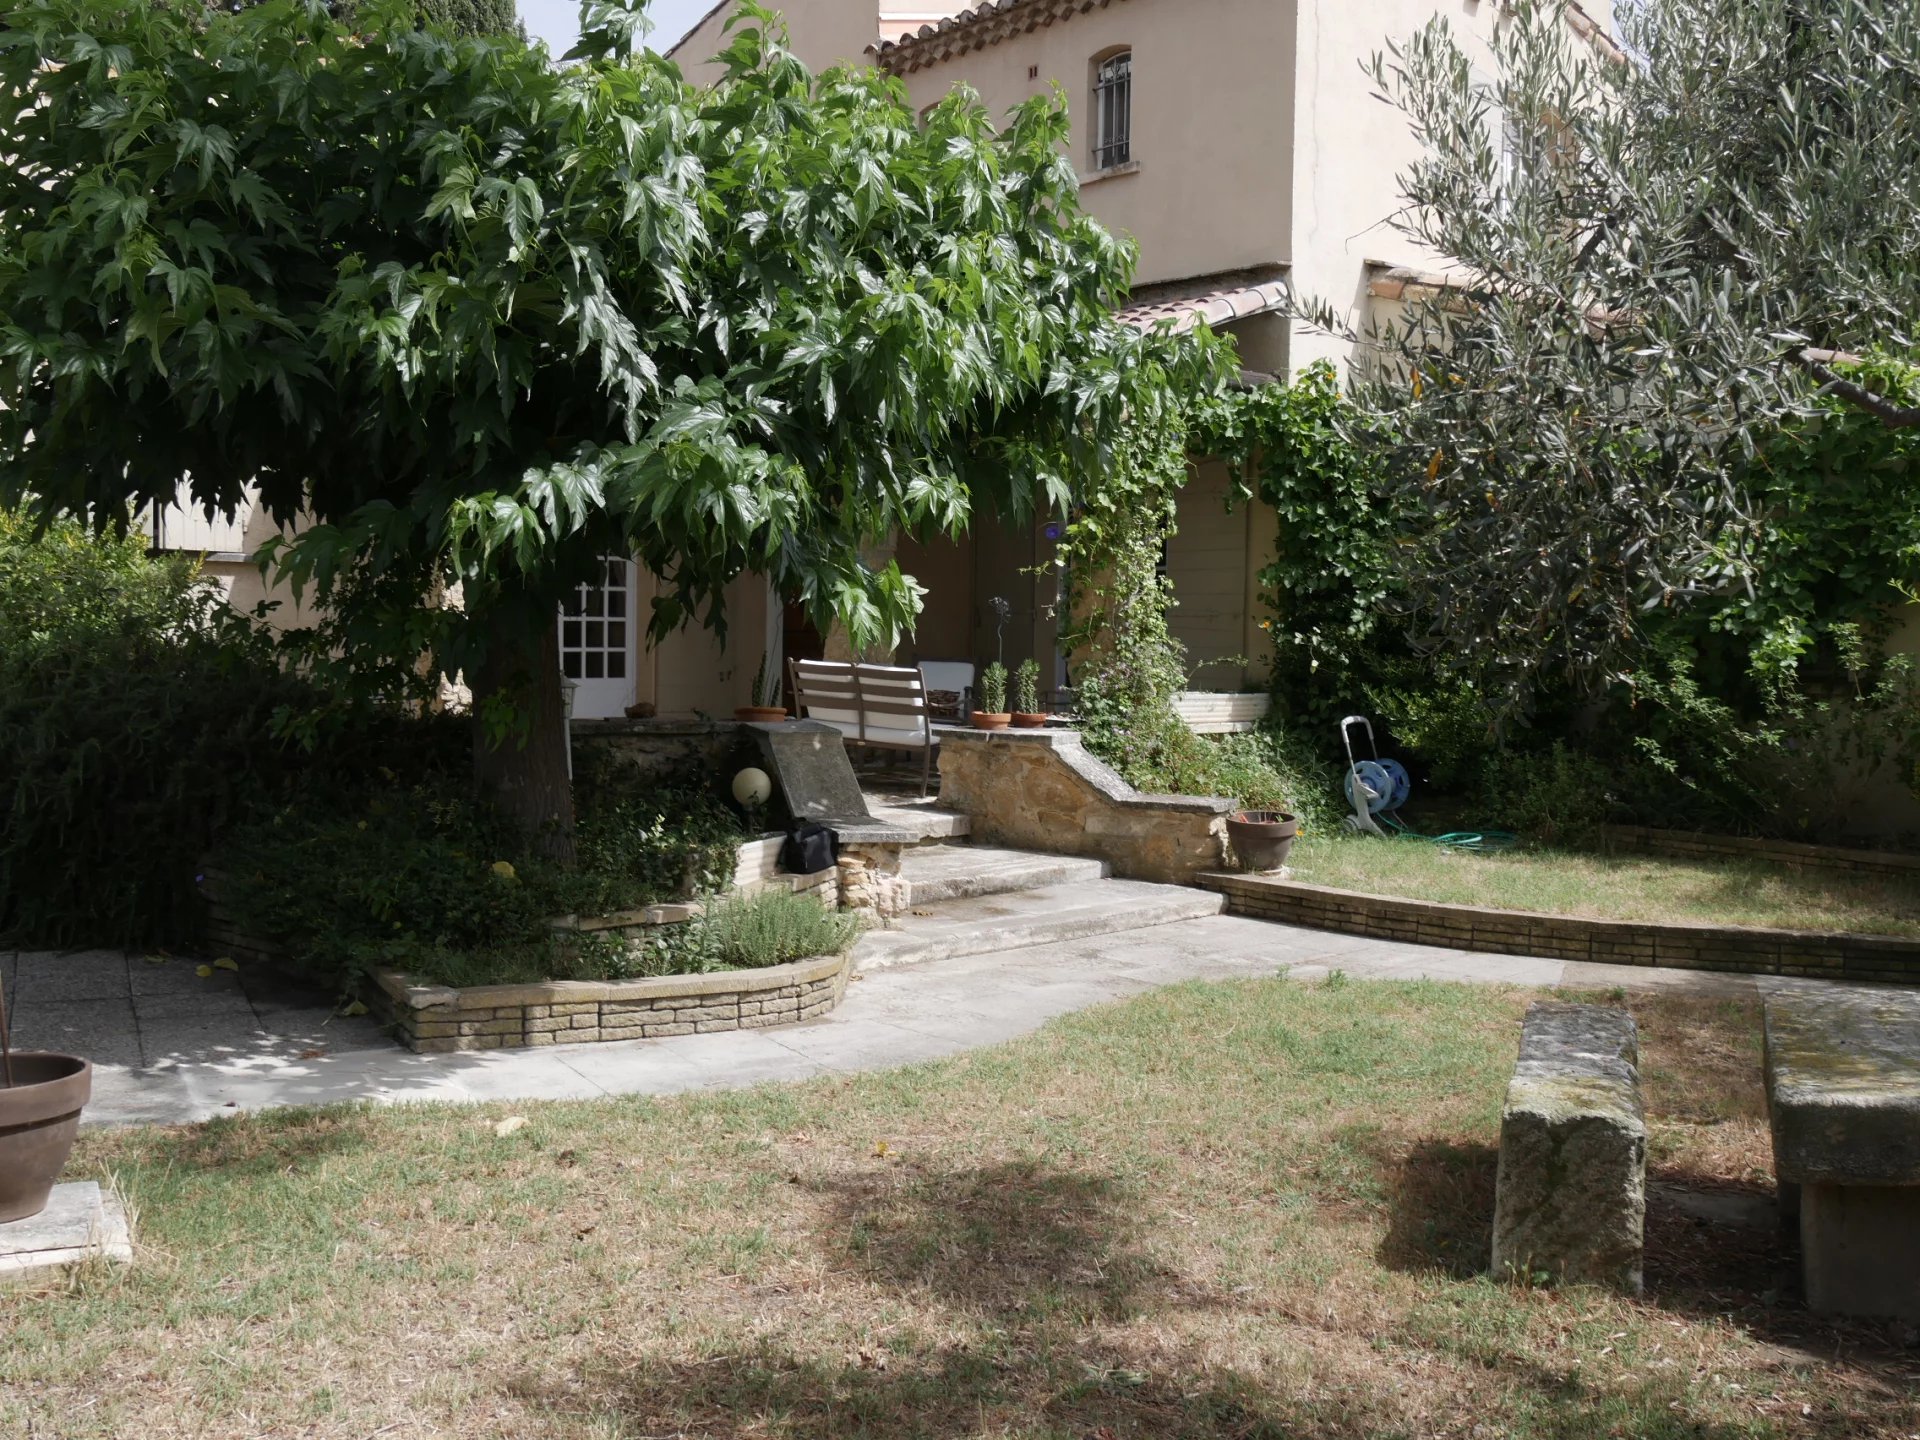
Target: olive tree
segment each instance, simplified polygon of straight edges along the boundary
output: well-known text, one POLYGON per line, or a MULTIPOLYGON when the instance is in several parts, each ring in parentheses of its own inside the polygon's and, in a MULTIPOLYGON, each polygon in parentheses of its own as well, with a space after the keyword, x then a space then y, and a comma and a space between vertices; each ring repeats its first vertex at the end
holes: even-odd
POLYGON ((867 70, 812 75, 781 46, 767 11, 743 7, 714 87, 694 89, 671 62, 638 49, 646 0, 592 0, 566 66, 511 37, 456 37, 380 0, 341 26, 322 4, 280 0, 211 17, 197 1, 29 0, 8 11, 0 65, 0 312, 0 500, 115 525, 186 484, 207 510, 232 512, 247 488, 292 533, 267 563, 324 607, 304 662, 357 689, 402 690, 426 668, 465 671, 476 693, 476 768, 485 789, 556 854, 571 848, 554 606, 609 554, 635 555, 661 579, 654 633, 692 621, 723 628, 726 584, 754 572, 869 644, 912 624, 919 596, 898 569, 861 560, 889 532, 959 531, 981 507, 1017 514, 1060 503, 1097 474, 1123 414, 1151 412, 1178 383, 1218 372, 1204 344, 1173 355, 1113 320, 1133 254, 1080 211, 1060 104, 1039 99, 995 123, 965 94, 916 117, 896 80, 867 70))
POLYGON ((1409 287, 1402 309, 1367 336, 1372 360, 1357 388, 1398 481, 1422 498, 1398 554, 1414 635, 1442 665, 1463 667, 1509 706, 1521 706, 1543 677, 1601 684, 1630 661, 1647 613, 1740 589, 1750 577, 1760 512, 1754 482, 1761 449, 1780 426, 1835 398, 1880 426, 1920 426, 1910 374, 1886 359, 1913 352, 1920 307, 1920 192, 1910 168, 1920 145, 1920 9, 1907 0, 1621 0, 1617 44, 1571 23, 1561 0, 1516 0, 1495 28, 1488 57, 1439 19, 1372 62, 1379 98, 1403 111, 1425 152, 1402 176, 1397 231, 1448 265, 1450 284, 1409 287))

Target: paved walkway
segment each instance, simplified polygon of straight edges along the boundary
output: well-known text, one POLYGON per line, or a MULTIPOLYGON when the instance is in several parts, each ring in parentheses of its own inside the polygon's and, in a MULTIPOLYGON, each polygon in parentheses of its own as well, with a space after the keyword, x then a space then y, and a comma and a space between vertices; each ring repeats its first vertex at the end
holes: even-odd
POLYGON ((843 1005, 827 1017, 796 1027, 548 1049, 419 1056, 396 1046, 368 1020, 331 1016, 318 997, 223 970, 199 977, 195 962, 105 953, 0 955, 0 973, 15 1004, 16 1045, 76 1050, 96 1060, 94 1099, 84 1116, 89 1124, 191 1122, 243 1110, 355 1100, 511 1100, 686 1092, 865 1070, 942 1057, 1027 1034, 1055 1016, 1184 981, 1289 975, 1316 980, 1337 968, 1356 978, 1419 978, 1542 986, 1666 988, 1739 997, 1824 983, 1487 955, 1347 936, 1219 915, 1069 943, 885 969, 856 978, 843 1005))

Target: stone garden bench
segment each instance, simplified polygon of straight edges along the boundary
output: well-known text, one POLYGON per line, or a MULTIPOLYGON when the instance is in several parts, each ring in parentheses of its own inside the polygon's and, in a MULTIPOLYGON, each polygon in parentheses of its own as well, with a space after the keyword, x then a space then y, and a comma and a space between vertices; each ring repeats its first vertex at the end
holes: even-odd
POLYGON ((1493 1269, 1496 1276, 1516 1278, 1543 1275, 1557 1281, 1590 1281, 1638 1293, 1642 1285, 1646 1136, 1637 1065, 1637 1031, 1632 1017, 1624 1010, 1590 1005, 1539 1003, 1529 1008, 1523 1027, 1520 1053, 1503 1108, 1493 1238, 1493 1269))
POLYGON ((1765 1080, 1783 1217, 1798 1218, 1807 1301, 1814 1311, 1920 1320, 1920 993, 1829 987, 1816 992, 1776 995, 1765 1003, 1765 1080))

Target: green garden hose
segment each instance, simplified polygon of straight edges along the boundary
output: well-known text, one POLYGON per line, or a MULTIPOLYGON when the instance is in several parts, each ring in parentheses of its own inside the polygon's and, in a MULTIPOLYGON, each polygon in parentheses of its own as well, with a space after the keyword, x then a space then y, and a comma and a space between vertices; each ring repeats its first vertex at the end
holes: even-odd
POLYGON ((1458 831, 1429 836, 1413 830, 1392 813, 1382 813, 1376 817, 1390 828, 1397 838, 1424 841, 1448 849, 1474 853, 1492 853, 1511 849, 1519 843, 1519 837, 1513 832, 1502 830, 1458 831))

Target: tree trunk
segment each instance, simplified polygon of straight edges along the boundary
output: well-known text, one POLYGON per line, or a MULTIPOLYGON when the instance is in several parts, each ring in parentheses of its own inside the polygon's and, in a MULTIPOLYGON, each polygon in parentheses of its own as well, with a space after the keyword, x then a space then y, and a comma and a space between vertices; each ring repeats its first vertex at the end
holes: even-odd
POLYGON ((474 759, 478 791, 523 833, 536 853, 567 864, 575 859, 573 806, 569 773, 569 737, 563 701, 557 618, 551 607, 503 604, 487 616, 487 652, 472 685, 475 708, 474 759), (503 736, 490 733, 489 715, 509 706, 520 722, 503 736))

